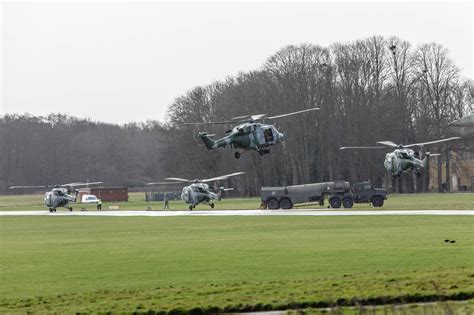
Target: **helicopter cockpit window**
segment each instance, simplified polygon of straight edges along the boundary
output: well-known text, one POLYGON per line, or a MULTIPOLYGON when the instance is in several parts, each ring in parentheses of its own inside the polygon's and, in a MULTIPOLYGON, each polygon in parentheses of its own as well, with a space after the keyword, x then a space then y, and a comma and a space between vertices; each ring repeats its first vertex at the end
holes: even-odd
POLYGON ((273 137, 273 133, 271 128, 269 128, 264 130, 264 137, 266 142, 272 142, 274 140, 273 137))
POLYGON ((205 192, 205 191, 202 187, 198 187, 198 191, 201 192, 205 192))

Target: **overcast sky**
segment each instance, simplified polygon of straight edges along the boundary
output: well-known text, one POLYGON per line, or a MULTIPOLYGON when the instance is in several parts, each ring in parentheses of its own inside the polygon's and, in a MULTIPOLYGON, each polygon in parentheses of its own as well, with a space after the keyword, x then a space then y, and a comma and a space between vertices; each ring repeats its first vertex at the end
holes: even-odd
POLYGON ((417 45, 422 43, 437 42, 448 48, 452 57, 464 76, 473 78, 473 35, 472 31, 473 7, 472 2, 416 3, 363 2, 335 3, 315 2, 289 3, 264 2, 206 3, 140 3, 108 2, 99 4, 91 3, 36 3, 3 2, 1 6, 1 72, 2 76, 0 114, 28 112, 37 115, 60 112, 107 122, 122 123, 133 121, 164 120, 167 106, 178 96, 198 85, 205 85, 242 71, 257 69, 276 51, 288 44, 311 43, 327 46, 333 43, 352 41, 374 35, 397 36, 417 45))

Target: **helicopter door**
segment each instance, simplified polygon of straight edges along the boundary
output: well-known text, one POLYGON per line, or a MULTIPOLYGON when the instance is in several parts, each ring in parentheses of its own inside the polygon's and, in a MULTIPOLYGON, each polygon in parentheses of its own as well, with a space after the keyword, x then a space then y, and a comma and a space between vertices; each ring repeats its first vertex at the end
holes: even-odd
POLYGON ((272 128, 266 128, 263 133, 264 133, 265 142, 268 143, 273 143, 274 141, 274 137, 272 128))
POLYGON ((258 144, 261 146, 264 145, 270 145, 275 143, 275 139, 276 139, 275 135, 273 131, 273 128, 269 127, 261 127, 263 128, 259 128, 256 133, 257 135, 258 144))

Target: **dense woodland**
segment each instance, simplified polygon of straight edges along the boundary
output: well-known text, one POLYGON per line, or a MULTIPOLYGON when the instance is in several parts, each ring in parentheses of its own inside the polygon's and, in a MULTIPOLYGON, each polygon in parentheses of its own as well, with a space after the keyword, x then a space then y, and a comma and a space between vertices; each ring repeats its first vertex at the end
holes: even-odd
MULTIPOLYGON (((338 150, 340 146, 373 145, 380 140, 391 140, 397 143, 411 143, 446 137, 450 123, 472 112, 473 81, 460 77, 459 70, 445 48, 435 43, 414 47, 407 42, 396 38, 372 37, 348 43, 337 43, 329 47, 307 44, 285 47, 268 58, 260 69, 224 79, 206 86, 196 87, 175 99, 169 106, 167 122, 150 121, 137 124, 113 125, 57 114, 41 117, 26 115, 6 115, 0 118, 0 193, 6 193, 10 185, 33 185, 102 180, 108 185, 144 186, 146 182, 173 176, 189 178, 203 178, 245 170, 246 175, 229 180, 228 185, 235 187, 237 195, 257 195, 261 185, 283 185, 343 179, 352 181, 370 179, 380 185, 391 186, 390 177, 386 176, 383 168, 384 150, 354 152, 338 150), (246 153, 238 160, 234 159, 232 149, 207 150, 196 136, 200 130, 224 136, 228 126, 182 127, 183 122, 203 122, 225 120, 235 116, 265 113, 273 115, 314 107, 321 107, 320 111, 282 118, 274 122, 279 131, 285 133, 285 144, 271 147, 271 155, 260 156, 255 152, 246 153)), ((419 180, 410 175, 403 176, 394 189, 409 192, 416 186, 419 191, 426 190, 427 175, 425 173, 419 180)), ((442 153, 446 146, 441 145, 433 150, 442 153)))

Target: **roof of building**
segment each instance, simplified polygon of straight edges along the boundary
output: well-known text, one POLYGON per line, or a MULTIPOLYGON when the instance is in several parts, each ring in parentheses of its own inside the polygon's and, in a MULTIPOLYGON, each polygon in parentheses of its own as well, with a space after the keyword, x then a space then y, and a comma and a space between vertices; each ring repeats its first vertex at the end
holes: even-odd
POLYGON ((465 125, 474 125, 474 114, 469 114, 471 115, 465 116, 465 117, 458 120, 452 123, 452 125, 458 126, 465 125))

